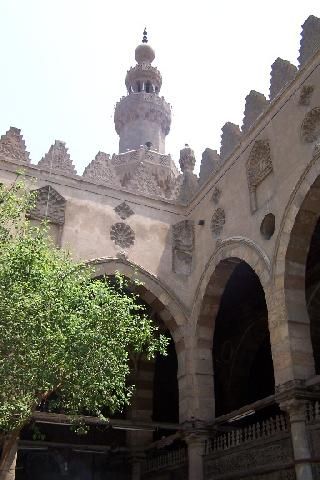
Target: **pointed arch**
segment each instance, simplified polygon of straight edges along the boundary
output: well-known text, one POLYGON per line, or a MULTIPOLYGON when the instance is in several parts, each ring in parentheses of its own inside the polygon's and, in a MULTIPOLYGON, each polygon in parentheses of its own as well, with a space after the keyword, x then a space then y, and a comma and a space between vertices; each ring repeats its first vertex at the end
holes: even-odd
POLYGON ((194 375, 195 391, 200 392, 195 407, 196 417, 206 421, 213 420, 214 412, 214 395, 213 376, 212 347, 215 323, 224 290, 235 268, 242 262, 246 263, 256 274, 259 279, 268 305, 269 297, 270 261, 265 252, 254 242, 244 237, 231 237, 223 241, 219 242, 205 269, 198 286, 193 314, 195 335, 194 336, 194 375))
POLYGON ((278 334, 279 349, 281 348, 282 363, 279 367, 278 384, 285 383, 292 380, 300 381, 308 378, 314 374, 315 370, 314 359, 310 331, 310 321, 307 308, 305 288, 306 276, 306 265, 311 238, 320 215, 320 149, 315 147, 313 156, 296 185, 291 195, 284 212, 280 226, 275 248, 274 260, 272 268, 274 289, 273 295, 275 308, 270 312, 272 326, 280 332, 284 332, 283 337, 278 334))
POLYGON ((180 422, 185 421, 185 415, 184 400, 185 396, 184 392, 186 383, 185 379, 187 375, 186 368, 186 351, 185 338, 183 334, 183 330, 187 323, 187 317, 182 306, 171 291, 158 279, 140 266, 135 264, 125 258, 116 258, 104 257, 88 261, 94 268, 94 276, 108 275, 112 275, 117 271, 129 279, 136 279, 143 283, 138 287, 137 292, 142 300, 151 307, 152 311, 157 314, 170 333, 174 343, 178 366, 177 374, 179 393, 179 416, 180 422))

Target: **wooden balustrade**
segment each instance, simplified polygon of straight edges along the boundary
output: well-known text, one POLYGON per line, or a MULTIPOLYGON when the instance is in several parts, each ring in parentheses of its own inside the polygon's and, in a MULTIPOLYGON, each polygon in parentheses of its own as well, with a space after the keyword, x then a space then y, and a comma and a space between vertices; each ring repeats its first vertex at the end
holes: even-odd
POLYGON ((181 448, 179 449, 173 450, 166 453, 161 454, 155 457, 147 458, 143 464, 143 473, 147 473, 168 467, 179 466, 187 461, 187 452, 185 448, 181 448))
MULTIPOLYGON (((226 450, 235 447, 254 441, 267 438, 280 433, 288 431, 287 419, 285 414, 280 414, 268 419, 240 428, 224 433, 218 433, 215 438, 207 441, 206 445, 205 454, 207 455, 214 452, 226 450)), ((320 416, 320 409, 319 414, 320 416)))

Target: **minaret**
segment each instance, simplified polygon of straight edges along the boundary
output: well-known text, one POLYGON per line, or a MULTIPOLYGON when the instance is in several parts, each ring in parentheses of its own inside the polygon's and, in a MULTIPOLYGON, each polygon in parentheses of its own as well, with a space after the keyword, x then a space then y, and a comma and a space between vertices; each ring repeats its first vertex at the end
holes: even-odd
POLYGON ((169 133, 171 121, 171 107, 159 94, 162 82, 161 74, 157 68, 151 65, 155 57, 155 53, 148 43, 146 28, 143 33, 142 43, 135 49, 135 57, 137 64, 128 71, 126 77, 125 82, 127 89, 127 96, 123 97, 116 105, 114 117, 116 131, 120 137, 119 144, 119 154, 124 153, 129 150, 136 150, 145 145, 150 150, 163 154, 165 153, 165 137, 169 133))

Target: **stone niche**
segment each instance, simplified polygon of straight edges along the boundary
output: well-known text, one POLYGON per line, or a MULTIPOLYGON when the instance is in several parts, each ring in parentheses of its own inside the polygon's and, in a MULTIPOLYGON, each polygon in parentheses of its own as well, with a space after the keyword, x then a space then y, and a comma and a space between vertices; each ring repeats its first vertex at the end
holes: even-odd
POLYGON ((250 152, 246 167, 250 199, 250 204, 251 212, 253 213, 264 204, 272 197, 273 185, 272 177, 273 167, 271 158, 270 145, 268 140, 256 140, 250 152))
POLYGON ((184 220, 179 222, 172 226, 172 268, 175 273, 183 275, 189 275, 192 271, 193 262, 194 242, 194 220, 184 220))
POLYGON ((61 238, 64 222, 65 224, 65 216, 66 200, 54 189, 48 185, 36 190, 37 197, 34 208, 28 213, 32 224, 36 225, 40 225, 43 220, 47 220, 49 224, 49 235, 56 246, 61 246, 61 238))

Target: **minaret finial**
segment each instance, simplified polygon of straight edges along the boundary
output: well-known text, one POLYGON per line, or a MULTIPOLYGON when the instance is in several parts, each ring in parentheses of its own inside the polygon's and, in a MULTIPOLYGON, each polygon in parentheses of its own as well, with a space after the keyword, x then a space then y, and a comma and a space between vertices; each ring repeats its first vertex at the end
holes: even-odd
POLYGON ((142 43, 148 43, 147 32, 146 27, 145 27, 143 32, 143 36, 142 43))

